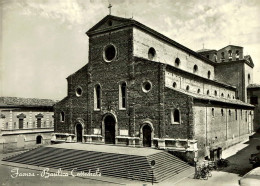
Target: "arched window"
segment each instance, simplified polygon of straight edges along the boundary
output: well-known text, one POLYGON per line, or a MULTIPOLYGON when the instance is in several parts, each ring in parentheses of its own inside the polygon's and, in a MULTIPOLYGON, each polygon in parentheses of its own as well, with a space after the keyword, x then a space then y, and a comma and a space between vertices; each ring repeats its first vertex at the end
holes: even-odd
POLYGON ((237 49, 236 54, 236 60, 239 60, 239 51, 237 49))
POLYGON ((186 86, 186 91, 189 91, 189 85, 186 86))
POLYGON ((215 89, 214 93, 216 97, 217 95, 217 91, 215 89))
POLYGON ((235 118, 237 121, 237 108, 235 111, 235 118))
POLYGON ((221 93, 221 97, 224 97, 224 95, 225 94, 221 93))
POLYGON ((173 115, 172 119, 173 119, 172 123, 177 124, 175 123, 179 124, 180 122, 180 111, 177 109, 175 109, 173 113, 173 115))
POLYGON ((120 84, 119 91, 119 108, 121 109, 125 109, 126 107, 126 91, 127 93, 126 88, 126 83, 124 82, 120 84))
POLYGON ((148 54, 148 59, 152 60, 152 58, 153 60, 156 54, 156 52, 154 48, 152 46, 150 49, 149 47, 148 54))
POLYGON ((231 110, 229 110, 229 116, 231 116, 231 110))
POLYGON ((173 88, 176 88, 176 82, 173 82, 173 86, 172 84, 173 88))
POLYGON ((94 92, 94 109, 96 110, 100 110, 101 108, 101 88, 99 84, 98 83, 95 87, 94 92))
POLYGON ((198 70, 198 66, 196 65, 194 65, 193 71, 195 74, 198 70))
POLYGON ((211 76, 211 72, 209 71, 208 71, 208 78, 209 80, 211 76))
POLYGON ((24 122, 24 118, 26 118, 26 115, 22 113, 18 115, 17 116, 18 120, 19 118, 19 129, 23 129, 24 127, 23 128, 24 122))
POLYGON ((229 60, 232 60, 232 50, 229 50, 228 52, 229 56, 229 60))
POLYGON ((209 89, 208 91, 207 89, 207 95, 211 94, 210 93, 209 89))
POLYGON ((251 78, 250 74, 248 74, 248 84, 250 84, 251 78))
POLYGON ((60 114, 60 121, 63 122, 65 121, 65 113, 62 111, 60 114))
POLYGON ((199 90, 198 88, 197 93, 200 93, 200 89, 199 90))
POLYGON ((221 61, 224 61, 225 59, 225 57, 224 52, 221 52, 221 61))
POLYGON ((247 110, 245 113, 245 120, 247 123, 247 110))
POLYGON ((180 59, 177 57, 175 60, 175 65, 177 68, 180 64, 180 59))
POLYGON ((212 108, 212 116, 214 116, 214 108, 212 108))
POLYGON ((224 111, 225 110, 221 109, 221 115, 224 116, 224 111))
POLYGON ((40 113, 35 116, 37 119, 37 128, 41 128, 41 124, 43 116, 44 115, 40 113))

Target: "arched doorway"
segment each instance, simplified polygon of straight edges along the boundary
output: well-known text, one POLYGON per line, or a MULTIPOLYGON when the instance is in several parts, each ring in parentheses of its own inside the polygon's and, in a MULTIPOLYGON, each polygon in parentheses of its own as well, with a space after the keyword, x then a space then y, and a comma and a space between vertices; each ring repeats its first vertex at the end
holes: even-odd
POLYGON ((36 139, 36 144, 42 144, 42 136, 37 136, 36 139))
POLYGON ((106 116, 104 120, 105 130, 105 143, 108 144, 115 144, 115 120, 113 116, 109 115, 107 116, 106 116))
POLYGON ((142 129, 143 137, 143 146, 146 147, 151 147, 151 138, 152 130, 150 126, 146 124, 147 125, 144 125, 142 129))
POLYGON ((81 124, 77 124, 76 127, 77 143, 78 142, 82 142, 82 125, 81 124))

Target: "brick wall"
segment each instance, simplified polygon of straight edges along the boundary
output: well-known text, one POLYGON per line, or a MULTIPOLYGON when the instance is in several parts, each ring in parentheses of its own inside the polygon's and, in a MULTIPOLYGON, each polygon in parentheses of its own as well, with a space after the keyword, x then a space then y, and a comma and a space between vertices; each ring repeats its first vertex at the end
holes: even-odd
POLYGON ((165 107, 165 137, 166 137, 178 139, 178 138, 183 139, 193 139, 194 132, 193 117, 192 102, 192 98, 184 94, 168 88, 166 86, 165 91, 165 103, 164 101, 165 107), (179 124, 172 124, 171 121, 171 111, 175 109, 178 109, 180 112, 181 119, 180 117, 181 123, 179 124))
POLYGON ((206 107, 206 105, 196 103, 193 107, 193 112, 195 139, 198 139, 199 156, 204 156, 208 155, 205 150, 206 146, 210 149, 219 147, 226 148, 229 146, 238 142, 240 137, 251 134, 252 130, 249 117, 253 117, 253 110, 244 108, 245 109, 239 109, 242 107, 226 107, 219 105, 208 104, 206 107), (241 112, 242 111, 243 115, 241 118, 241 112), (212 110, 212 109, 214 109, 214 115, 212 110), (247 121, 246 118, 246 112, 247 114, 247 121), (248 114, 251 112, 251 116, 248 114), (222 108, 223 110, 223 116, 222 113, 222 108), (237 118, 236 115, 236 110, 237 112, 237 118))

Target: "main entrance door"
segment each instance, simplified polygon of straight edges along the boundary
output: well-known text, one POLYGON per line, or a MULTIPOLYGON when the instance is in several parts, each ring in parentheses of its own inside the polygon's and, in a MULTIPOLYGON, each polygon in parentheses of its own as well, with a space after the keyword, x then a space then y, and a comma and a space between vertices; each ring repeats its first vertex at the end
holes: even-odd
POLYGON ((112 116, 108 115, 108 117, 107 115, 104 121, 105 129, 105 143, 108 144, 115 144, 115 120, 112 116))
POLYGON ((143 146, 146 147, 151 147, 151 133, 152 131, 150 126, 149 125, 145 125, 142 130, 143 130, 143 146))
POLYGON ((77 142, 82 142, 82 125, 81 124, 77 124, 76 127, 77 138, 77 142))

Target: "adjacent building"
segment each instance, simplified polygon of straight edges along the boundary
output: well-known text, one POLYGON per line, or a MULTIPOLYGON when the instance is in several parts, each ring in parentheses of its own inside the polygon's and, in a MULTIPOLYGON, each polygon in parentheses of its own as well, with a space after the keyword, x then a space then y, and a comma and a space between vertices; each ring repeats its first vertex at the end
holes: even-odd
POLYGON ((196 52, 178 43, 135 20, 108 15, 85 33, 89 36, 89 60, 87 64, 67 78, 68 86, 67 96, 55 105, 54 124, 55 136, 54 141, 95 143, 100 143, 141 147, 154 147, 168 150, 190 161, 196 158, 216 158, 221 156, 221 150, 248 138, 253 131, 254 106, 247 102, 247 85, 252 82, 253 72, 253 62, 243 57, 243 48, 230 45, 220 50, 205 50, 196 52), (232 53, 228 53, 230 49, 232 53))
POLYGON ((249 103, 255 106, 254 113, 255 113, 254 122, 254 131, 259 131, 260 129, 260 103, 259 105, 260 101, 260 84, 252 84, 248 85, 247 89, 248 101, 249 103))
POLYGON ((14 97, 0 97, 0 152, 6 152, 22 150, 32 148, 37 146, 45 144, 50 144, 54 126, 54 117, 53 106, 55 103, 55 101, 47 99, 20 98, 14 97))

